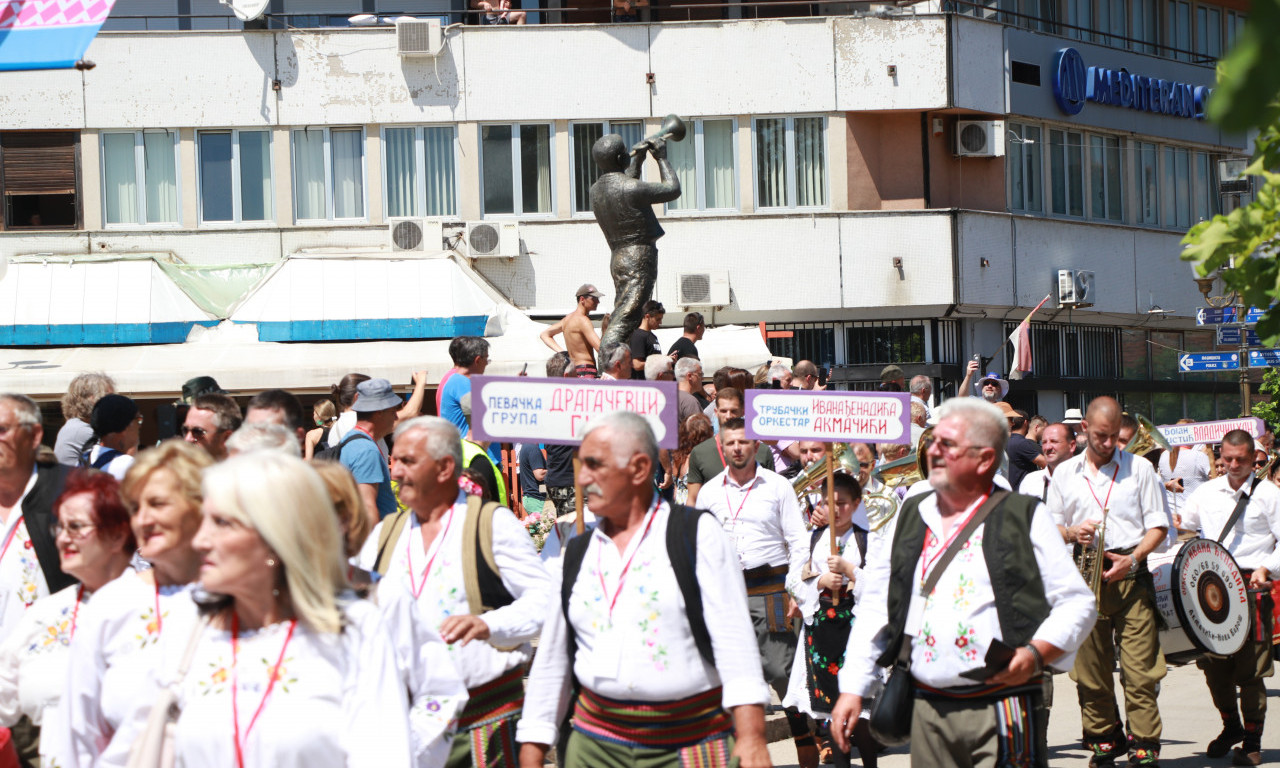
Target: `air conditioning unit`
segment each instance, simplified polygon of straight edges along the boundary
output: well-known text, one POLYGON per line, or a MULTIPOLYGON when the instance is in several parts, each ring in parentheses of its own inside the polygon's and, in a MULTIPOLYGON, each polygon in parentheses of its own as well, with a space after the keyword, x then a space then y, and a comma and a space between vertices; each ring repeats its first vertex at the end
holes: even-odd
POLYGON ((414 251, 432 253, 439 252, 443 246, 443 222, 439 220, 411 218, 392 218, 388 220, 389 247, 394 252, 414 251))
POLYGON ((1057 276, 1058 306, 1063 307, 1083 308, 1094 305, 1094 287, 1095 277, 1094 272, 1088 271, 1068 269, 1058 269, 1057 276))
POLYGON ((397 52, 401 57, 435 57, 439 55, 444 46, 443 30, 439 19, 423 19, 401 18, 395 21, 397 52))
POLYGON ((515 222, 467 222, 465 236, 468 249, 468 253, 471 258, 486 257, 497 257, 514 258, 520 254, 519 224, 515 222))
POLYGON ((727 306, 730 302, 729 277, 727 270, 711 270, 699 272, 679 273, 677 277, 677 304, 683 306, 727 306))
POLYGON ((989 121, 957 120, 955 134, 955 155, 961 157, 999 157, 1004 155, 1004 121, 989 121))

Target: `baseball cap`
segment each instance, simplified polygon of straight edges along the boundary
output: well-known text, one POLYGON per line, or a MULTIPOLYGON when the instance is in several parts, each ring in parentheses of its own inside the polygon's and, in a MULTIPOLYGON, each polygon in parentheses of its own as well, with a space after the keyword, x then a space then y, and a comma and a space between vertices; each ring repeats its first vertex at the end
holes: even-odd
POLYGON ((575 294, 575 297, 590 296, 597 298, 603 298, 604 294, 597 289, 593 284, 584 284, 580 286, 575 294))

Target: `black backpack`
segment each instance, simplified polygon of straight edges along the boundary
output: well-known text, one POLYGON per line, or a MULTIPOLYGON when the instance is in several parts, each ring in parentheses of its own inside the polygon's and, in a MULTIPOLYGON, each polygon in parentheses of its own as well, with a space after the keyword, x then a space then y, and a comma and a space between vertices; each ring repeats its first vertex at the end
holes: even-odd
POLYGON ((373 440, 370 436, 363 432, 354 429, 336 446, 331 446, 314 453, 313 459, 327 461, 340 462, 342 449, 354 439, 363 438, 373 440))
POLYGON ((87 442, 79 458, 78 464, 80 468, 90 468, 96 470, 102 470, 116 458, 125 454, 104 446, 101 452, 96 460, 90 460, 93 448, 100 444, 96 435, 87 442))
MULTIPOLYGON (((687 616, 696 647, 703 659, 714 667, 715 661, 711 640, 704 617, 701 592, 696 575, 696 558, 697 526, 702 515, 711 512, 672 504, 667 527, 666 543, 668 555, 681 593, 685 602, 687 616)), ((576 536, 568 542, 565 548, 561 594, 561 606, 567 627, 570 669, 576 656, 576 636, 568 617, 571 594, 591 539, 589 533, 576 536)))

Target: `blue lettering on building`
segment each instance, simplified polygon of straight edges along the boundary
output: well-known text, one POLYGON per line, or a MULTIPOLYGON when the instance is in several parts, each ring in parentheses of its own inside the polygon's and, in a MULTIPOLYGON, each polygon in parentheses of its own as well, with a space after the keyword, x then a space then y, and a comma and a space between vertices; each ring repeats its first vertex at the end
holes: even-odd
POLYGON ((1132 74, 1126 68, 1114 69, 1092 66, 1086 67, 1080 54, 1075 48, 1062 48, 1055 54, 1052 83, 1054 96, 1059 108, 1067 115, 1080 114, 1087 100, 1105 105, 1189 119, 1204 120, 1206 106, 1212 94, 1212 88, 1132 74))

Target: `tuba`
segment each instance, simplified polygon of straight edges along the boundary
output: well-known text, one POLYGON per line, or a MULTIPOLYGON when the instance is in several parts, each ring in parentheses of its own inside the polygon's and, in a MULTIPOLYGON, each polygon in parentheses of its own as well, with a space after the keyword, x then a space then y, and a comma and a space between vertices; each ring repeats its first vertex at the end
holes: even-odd
POLYGON ((873 478, 881 481, 883 485, 878 491, 864 493, 863 502, 872 531, 878 530, 888 523, 897 512, 900 506, 900 501, 896 493, 897 488, 917 482, 927 476, 927 449, 932 440, 932 426, 923 432, 913 452, 904 457, 874 468, 871 474, 873 478))
MULTIPOLYGON (((825 484, 827 478, 825 457, 811 463, 792 480, 792 485, 798 501, 803 501, 810 488, 816 485, 825 484)), ((856 477, 859 469, 857 460, 847 443, 841 443, 837 442, 832 445, 832 459, 833 471, 837 473, 846 473, 856 477)))
POLYGON ((1154 424, 1144 416, 1136 414, 1131 414, 1139 424, 1138 428, 1129 442, 1123 450, 1137 456, 1144 456, 1154 450, 1160 449, 1166 451, 1170 450, 1170 445, 1154 424))
POLYGON ((685 138, 687 131, 686 125, 683 120, 674 114, 669 114, 665 118, 657 133, 646 138, 632 147, 628 155, 632 156, 647 148, 652 149, 652 142, 661 139, 668 139, 678 142, 685 138))

